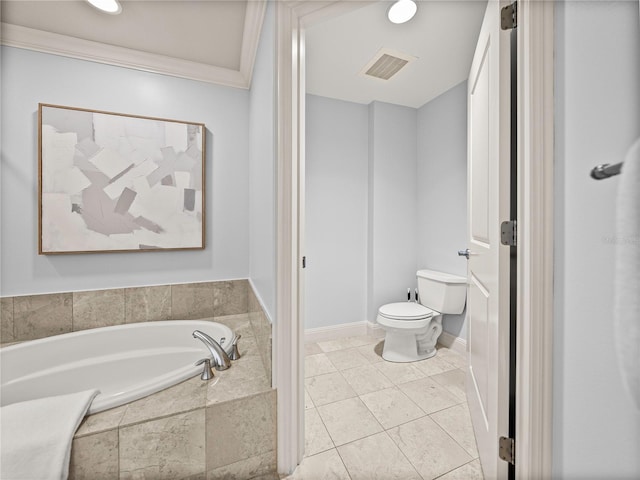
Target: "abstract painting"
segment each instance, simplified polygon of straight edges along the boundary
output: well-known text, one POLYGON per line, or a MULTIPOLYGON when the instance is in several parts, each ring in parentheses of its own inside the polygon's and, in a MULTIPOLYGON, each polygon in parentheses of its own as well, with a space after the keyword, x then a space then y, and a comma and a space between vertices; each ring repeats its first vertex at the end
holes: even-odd
POLYGON ((130 115, 45 104, 39 104, 39 254, 204 249, 204 204, 205 128, 204 124, 130 115))

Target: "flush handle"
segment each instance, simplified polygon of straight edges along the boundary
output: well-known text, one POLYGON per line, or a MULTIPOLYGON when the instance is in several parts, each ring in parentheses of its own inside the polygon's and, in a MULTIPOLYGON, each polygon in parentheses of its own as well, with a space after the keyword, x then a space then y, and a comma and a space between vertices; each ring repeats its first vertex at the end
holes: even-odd
POLYGON ((459 250, 458 252, 458 256, 463 256, 469 259, 470 253, 469 249, 468 248, 464 250, 459 250))

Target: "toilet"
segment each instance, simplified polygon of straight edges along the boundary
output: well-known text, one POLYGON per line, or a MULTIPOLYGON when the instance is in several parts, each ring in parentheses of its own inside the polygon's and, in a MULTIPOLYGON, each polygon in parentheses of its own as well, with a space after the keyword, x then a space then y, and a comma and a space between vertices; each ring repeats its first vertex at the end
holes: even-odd
POLYGON ((382 358, 392 362, 411 362, 433 357, 436 353, 436 343, 442 331, 442 314, 459 314, 463 312, 466 302, 467 278, 455 275, 431 270, 417 270, 418 298, 419 302, 402 302, 386 304, 378 309, 377 322, 386 332, 382 358))

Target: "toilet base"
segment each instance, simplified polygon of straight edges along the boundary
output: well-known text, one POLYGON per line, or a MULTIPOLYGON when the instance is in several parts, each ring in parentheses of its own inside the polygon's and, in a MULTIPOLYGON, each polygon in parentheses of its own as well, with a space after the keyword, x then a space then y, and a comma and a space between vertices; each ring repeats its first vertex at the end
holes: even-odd
POLYGON ((422 329, 414 330, 410 329, 404 330, 393 328, 385 328, 386 332, 382 356, 384 360, 392 362, 403 363, 413 362, 423 360, 435 356, 437 352, 435 346, 438 338, 442 331, 442 316, 438 315, 432 319, 428 326, 422 329))

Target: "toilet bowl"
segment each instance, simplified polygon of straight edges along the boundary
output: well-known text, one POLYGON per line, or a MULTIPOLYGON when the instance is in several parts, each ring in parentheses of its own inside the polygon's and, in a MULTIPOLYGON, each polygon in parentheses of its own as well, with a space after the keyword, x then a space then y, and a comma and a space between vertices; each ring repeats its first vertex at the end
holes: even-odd
POLYGON ((417 274, 420 303, 414 302, 402 302, 386 304, 378 309, 377 322, 385 331, 385 341, 382 355, 383 359, 393 362, 411 362, 433 357, 436 353, 436 345, 438 338, 442 332, 442 313, 462 313, 466 302, 466 278, 450 274, 428 270, 419 270, 417 274))

